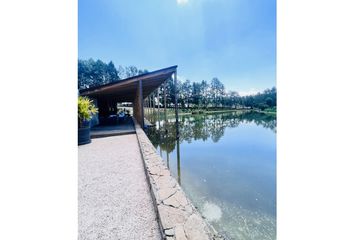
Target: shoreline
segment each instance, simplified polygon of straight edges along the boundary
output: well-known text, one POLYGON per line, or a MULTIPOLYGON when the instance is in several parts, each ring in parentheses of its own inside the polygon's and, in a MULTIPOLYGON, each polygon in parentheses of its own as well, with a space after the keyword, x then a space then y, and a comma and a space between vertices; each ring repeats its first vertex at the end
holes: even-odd
POLYGON ((136 131, 136 135, 139 145, 147 180, 154 205, 154 209, 156 213, 161 233, 164 239, 191 239, 220 240, 225 239, 205 220, 186 195, 183 190, 164 163, 162 159, 141 127, 134 118, 134 123, 136 131))

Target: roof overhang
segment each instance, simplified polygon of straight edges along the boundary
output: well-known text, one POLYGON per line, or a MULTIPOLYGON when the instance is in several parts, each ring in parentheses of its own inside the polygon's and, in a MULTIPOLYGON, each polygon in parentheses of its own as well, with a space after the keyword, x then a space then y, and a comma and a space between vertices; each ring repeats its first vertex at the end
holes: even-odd
POLYGON ((133 102, 135 98, 137 91, 138 84, 140 80, 142 81, 143 93, 143 98, 145 98, 149 95, 155 90, 164 82, 172 76, 172 74, 176 72, 177 65, 170 67, 132 77, 96 87, 85 89, 80 90, 80 95, 85 96, 96 98, 108 98, 114 100, 118 102, 133 102))

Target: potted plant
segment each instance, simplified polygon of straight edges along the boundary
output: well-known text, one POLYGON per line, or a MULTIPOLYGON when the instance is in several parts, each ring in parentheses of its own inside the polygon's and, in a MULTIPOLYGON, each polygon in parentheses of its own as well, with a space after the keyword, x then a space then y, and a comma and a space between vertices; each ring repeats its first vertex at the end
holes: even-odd
POLYGON ((98 113, 98 108, 96 108, 92 100, 91 100, 87 97, 85 97, 79 96, 78 101, 78 143, 79 145, 86 144, 91 142, 90 133, 90 121, 92 117, 94 114, 98 113))

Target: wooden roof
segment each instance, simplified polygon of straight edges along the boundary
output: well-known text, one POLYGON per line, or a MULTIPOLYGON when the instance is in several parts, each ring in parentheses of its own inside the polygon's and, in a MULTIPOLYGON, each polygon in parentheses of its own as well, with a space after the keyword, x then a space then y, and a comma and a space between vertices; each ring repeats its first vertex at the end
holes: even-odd
POLYGON ((80 90, 80 95, 85 96, 96 98, 101 98, 99 97, 108 98, 114 100, 118 102, 133 102, 136 95, 138 86, 139 80, 142 80, 143 92, 143 98, 147 97, 150 94, 156 89, 174 73, 177 69, 177 65, 147 73, 128 78, 123 80, 119 80, 115 82, 103 85, 96 87, 85 89, 80 90))

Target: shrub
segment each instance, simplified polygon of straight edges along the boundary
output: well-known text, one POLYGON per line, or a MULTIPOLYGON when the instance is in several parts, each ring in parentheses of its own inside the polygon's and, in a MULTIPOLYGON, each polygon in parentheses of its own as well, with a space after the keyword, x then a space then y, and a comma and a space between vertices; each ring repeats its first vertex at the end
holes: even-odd
POLYGON ((79 96, 78 101, 78 115, 79 127, 82 127, 84 122, 90 120, 94 114, 98 113, 98 108, 96 108, 92 100, 91 100, 87 97, 85 97, 79 96))

